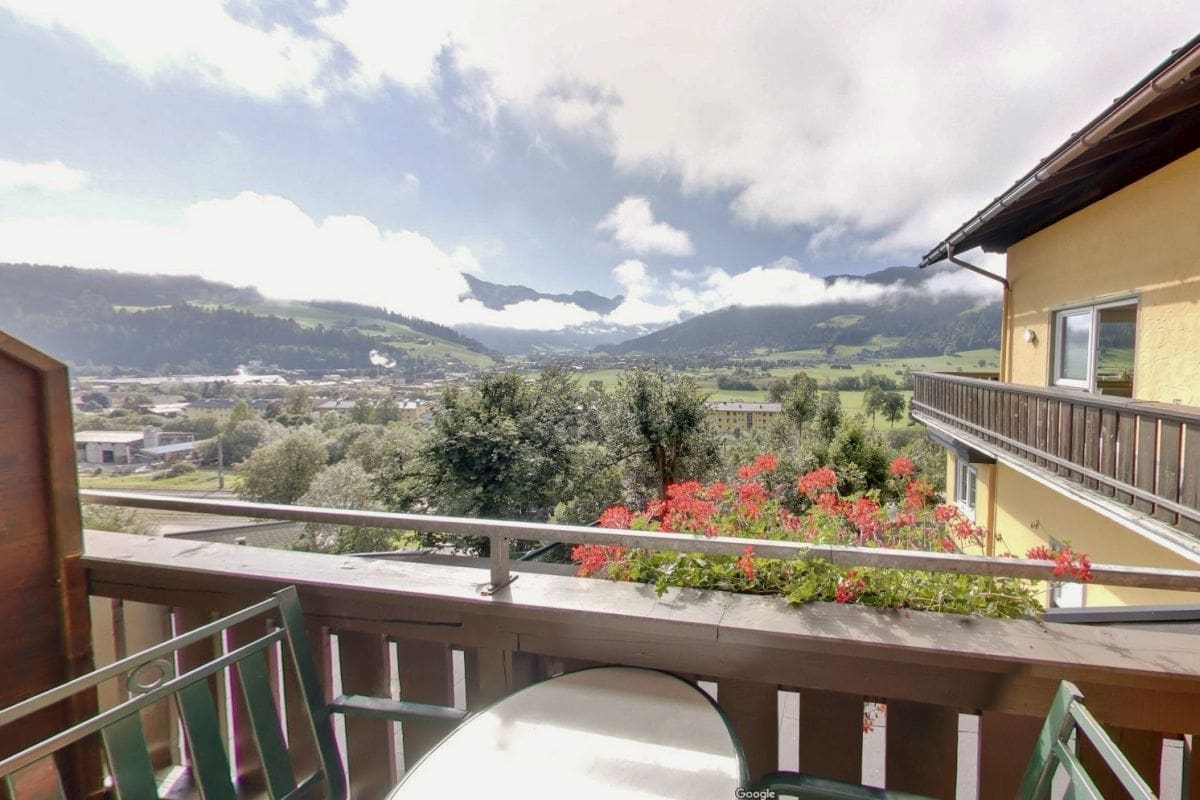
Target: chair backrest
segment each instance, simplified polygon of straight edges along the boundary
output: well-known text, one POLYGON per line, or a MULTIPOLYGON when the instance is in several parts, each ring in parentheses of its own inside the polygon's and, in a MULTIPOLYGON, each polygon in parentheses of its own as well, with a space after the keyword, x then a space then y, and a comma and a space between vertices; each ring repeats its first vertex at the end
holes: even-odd
POLYGON ((346 778, 314 662, 296 590, 290 586, 262 602, 154 646, 0 711, 0 727, 13 724, 45 708, 85 692, 94 692, 99 684, 125 676, 130 696, 117 705, 0 762, 0 779, 12 798, 17 796, 13 776, 22 770, 31 769, 64 748, 98 732, 102 740, 116 797, 131 800, 157 796, 154 774, 140 712, 152 704, 169 699, 175 702, 184 730, 193 777, 206 800, 235 800, 236 793, 210 680, 227 670, 235 670, 260 757, 269 796, 275 800, 312 796, 319 785, 329 800, 343 800, 346 796, 346 778), (279 643, 283 658, 291 660, 319 764, 310 774, 297 777, 283 733, 283 724, 272 688, 269 652, 279 643), (232 627, 258 618, 266 634, 182 673, 177 672, 179 649, 219 636, 232 627))
POLYGON ((1061 681, 1022 780, 1019 792, 1021 798, 1041 800, 1049 797, 1054 776, 1061 765, 1068 782, 1067 798, 1104 798, 1084 768, 1077 753, 1071 746, 1072 733, 1076 735, 1076 747, 1081 739, 1089 741, 1131 797, 1137 800, 1156 800, 1153 791, 1083 704, 1083 695, 1071 682, 1061 681))

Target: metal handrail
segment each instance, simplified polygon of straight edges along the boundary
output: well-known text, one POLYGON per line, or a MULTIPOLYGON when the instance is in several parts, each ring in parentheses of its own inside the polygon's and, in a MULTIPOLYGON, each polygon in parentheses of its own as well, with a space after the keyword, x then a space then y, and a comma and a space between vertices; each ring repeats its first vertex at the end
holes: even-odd
MULTIPOLYGON (((749 546, 757 557, 793 560, 821 559, 835 565, 887 568, 1048 581, 1075 581, 1071 576, 1054 574, 1054 561, 996 557, 721 536, 708 537, 686 533, 643 531, 427 515, 168 497, 160 495, 84 489, 79 494, 82 502, 141 508, 433 532, 489 538, 490 548, 490 583, 483 593, 494 594, 517 578, 511 573, 508 544, 511 539, 626 547, 740 557, 749 546)), ((1091 565, 1091 582, 1104 585, 1191 591, 1200 591, 1200 571, 1099 564, 1091 565)))

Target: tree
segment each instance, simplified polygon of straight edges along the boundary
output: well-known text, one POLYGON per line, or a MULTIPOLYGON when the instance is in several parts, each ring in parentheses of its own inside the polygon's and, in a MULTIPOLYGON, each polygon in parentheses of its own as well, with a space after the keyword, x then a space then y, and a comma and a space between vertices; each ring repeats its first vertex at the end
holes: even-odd
POLYGON ((291 504, 307 491, 312 480, 327 464, 327 451, 315 432, 300 430, 257 449, 237 467, 241 479, 237 492, 240 498, 258 502, 291 504))
POLYGON ((881 409, 884 417, 890 422, 892 427, 894 428, 895 423, 901 419, 905 411, 905 401, 903 395, 897 392, 888 392, 884 394, 881 409))
POLYGON ((613 406, 614 418, 613 430, 618 454, 641 455, 641 460, 653 470, 658 495, 665 500, 668 485, 690 478, 699 479, 719 463, 719 445, 716 434, 709 425, 705 402, 707 398, 691 376, 676 377, 665 372, 661 367, 636 367, 620 376, 613 406))
POLYGON ((372 418, 373 422, 380 425, 386 425, 391 422, 401 420, 401 413, 399 407, 391 396, 387 395, 374 407, 372 418))
POLYGON ((84 410, 92 411, 100 409, 108 409, 111 405, 111 401, 107 394, 97 391, 92 391, 81 394, 80 399, 84 405, 84 410))
POLYGON ((828 390, 821 394, 817 408, 814 426, 820 439, 827 443, 832 440, 843 418, 843 414, 839 393, 835 390, 828 390))
POLYGON ((433 411, 432 433, 422 457, 428 476, 430 501, 443 513, 510 519, 545 519, 557 503, 571 496, 571 484, 582 465, 576 461, 577 450, 585 437, 588 412, 576 380, 560 369, 551 369, 541 374, 536 381, 528 381, 514 371, 496 372, 487 375, 472 389, 449 388, 443 396, 440 406, 433 411))
POLYGON ((875 418, 877 413, 883 409, 885 393, 878 385, 873 385, 864 392, 864 409, 871 417, 873 429, 875 426, 875 418))
POLYGON ((312 412, 312 400, 310 392, 304 387, 299 386, 289 388, 285 394, 282 410, 284 414, 306 417, 310 417, 312 412))
MULTIPOLYGON (((270 438, 272 429, 268 423, 256 418, 239 422, 231 426, 227 426, 222 434, 221 450, 223 457, 223 466, 232 466, 244 460, 270 438)), ((215 439, 201 456, 205 458, 216 458, 217 449, 215 439)))
MULTIPOLYGON (((381 506, 375 498, 371 477, 356 461, 345 460, 324 469, 312 479, 308 489, 298 500, 298 504, 331 508, 365 510, 380 510, 381 506)), ((337 554, 385 551, 395 549, 398 533, 390 529, 320 523, 306 523, 304 536, 294 549, 298 549, 337 554)))
POLYGON ((256 419, 257 415, 244 399, 238 399, 230 411, 230 415, 224 430, 229 431, 241 422, 256 419))
POLYGON ((791 377, 788 390, 781 399, 782 412, 789 422, 797 428, 798 439, 803 437, 803 424, 813 418, 817 411, 818 403, 818 386, 816 381, 803 372, 798 372, 791 377))

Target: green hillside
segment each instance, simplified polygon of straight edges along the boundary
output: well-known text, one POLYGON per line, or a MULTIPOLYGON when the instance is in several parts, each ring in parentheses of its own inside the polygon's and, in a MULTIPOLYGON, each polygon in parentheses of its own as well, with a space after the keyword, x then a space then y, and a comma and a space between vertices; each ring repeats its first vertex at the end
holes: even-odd
POLYGON ((253 288, 228 286, 194 277, 130 275, 108 270, 89 270, 21 264, 0 264, 0 328, 72 364, 156 372, 193 372, 228 371, 251 361, 286 369, 313 371, 372 368, 369 353, 375 349, 396 362, 399 373, 412 377, 428 374, 431 370, 491 366, 497 359, 482 345, 446 327, 367 306, 334 302, 293 303, 266 300, 253 288))

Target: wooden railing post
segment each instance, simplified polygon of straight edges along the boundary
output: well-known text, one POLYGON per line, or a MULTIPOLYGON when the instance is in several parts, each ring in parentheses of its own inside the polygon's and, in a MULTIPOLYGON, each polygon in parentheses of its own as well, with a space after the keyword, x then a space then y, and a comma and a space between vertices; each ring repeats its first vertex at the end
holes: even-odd
MULTIPOLYGON (((398 672, 401 699, 437 705, 452 706, 454 699, 452 652, 448 644, 409 639, 398 639, 396 643, 398 672)), ((449 724, 411 723, 402 723, 404 765, 407 770, 444 737, 454 725, 449 724)))
POLYGON ((980 716, 978 738, 979 762, 978 783, 980 800, 1010 800, 1016 795, 1028 761, 1028 755, 1032 753, 1043 724, 1043 718, 984 711, 980 716))
MULTIPOLYGON (((392 722, 363 715, 350 715, 345 719, 346 739, 346 759, 351 797, 372 800, 383 797, 396 782, 392 722)), ((389 697, 391 692, 390 659, 386 640, 380 634, 352 631, 337 631, 342 687, 343 693, 382 697, 389 697)))
POLYGON ((864 718, 864 701, 862 696, 836 692, 805 689, 799 693, 799 771, 858 784, 862 777, 864 718))
POLYGON ((778 712, 778 688, 772 685, 733 679, 718 680, 718 700, 740 738, 746 758, 751 780, 755 780, 778 768, 779 731, 778 712))
POLYGON ((906 701, 889 700, 887 705, 886 764, 886 788, 943 798, 955 797, 957 778, 958 715, 955 709, 944 706, 906 701))

